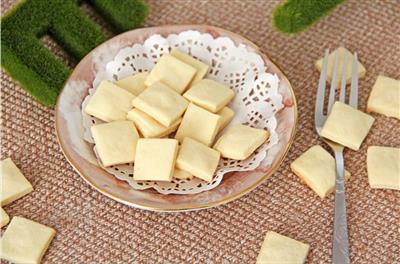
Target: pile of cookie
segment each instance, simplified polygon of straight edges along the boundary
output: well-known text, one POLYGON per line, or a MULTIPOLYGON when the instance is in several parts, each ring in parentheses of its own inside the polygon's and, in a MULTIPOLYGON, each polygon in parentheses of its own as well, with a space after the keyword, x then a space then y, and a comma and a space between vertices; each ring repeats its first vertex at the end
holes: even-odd
POLYGON ((170 181, 174 178, 189 178, 193 176, 211 183, 221 157, 239 160, 246 159, 269 138, 269 131, 240 124, 232 125, 224 130, 234 117, 234 111, 227 106, 233 99, 235 95, 234 91, 223 84, 208 78, 204 78, 208 72, 209 66, 193 57, 174 48, 170 53, 161 56, 154 67, 149 73, 143 72, 125 78, 114 83, 105 80, 100 83, 84 109, 86 113, 105 122, 91 126, 91 132, 95 145, 96 152, 104 167, 134 162, 133 175, 134 180, 143 181, 170 181))

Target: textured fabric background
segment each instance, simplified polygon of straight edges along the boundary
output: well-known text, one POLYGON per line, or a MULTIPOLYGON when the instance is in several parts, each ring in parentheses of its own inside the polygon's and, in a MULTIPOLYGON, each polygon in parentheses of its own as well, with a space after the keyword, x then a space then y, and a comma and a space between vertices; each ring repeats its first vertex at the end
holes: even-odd
MULTIPOLYGON (((258 44, 286 73, 295 90, 299 107, 299 123, 296 139, 285 161, 275 175, 251 193, 233 202, 208 210, 172 214, 148 212, 128 207, 103 196, 85 183, 66 161, 56 140, 53 111, 43 107, 31 99, 4 71, 1 78, 1 159, 11 157, 34 186, 35 191, 5 208, 10 216, 20 215, 50 226, 57 230, 57 235, 44 258, 44 263, 254 263, 266 232, 272 230, 310 244, 311 250, 308 256, 308 263, 330 263, 334 196, 322 200, 297 178, 289 169, 290 162, 311 146, 322 143, 314 132, 313 113, 315 93, 319 75, 313 64, 326 47, 335 48, 341 44, 358 53, 360 60, 367 69, 366 77, 360 81, 360 108, 365 109, 367 98, 378 73, 400 79, 400 4, 399 0, 349 1, 306 31, 296 36, 285 36, 275 31, 271 25, 271 11, 280 1, 254 0, 220 0, 200 1, 178 0, 147 0, 152 10, 145 26, 200 23, 218 26, 242 35, 258 44)), ((348 222, 349 226, 351 258, 353 263, 400 263, 400 191, 369 189, 366 166, 366 152, 368 144, 400 147, 400 121, 375 114, 376 121, 360 151, 346 150, 345 157, 347 168, 353 175, 347 184, 348 222)), ((46 45, 72 67, 75 63, 47 38, 43 38, 46 45)), ((14 1, 2 0, 2 14, 14 5, 14 1)), ((83 9, 99 23, 105 25, 86 5, 83 9)))

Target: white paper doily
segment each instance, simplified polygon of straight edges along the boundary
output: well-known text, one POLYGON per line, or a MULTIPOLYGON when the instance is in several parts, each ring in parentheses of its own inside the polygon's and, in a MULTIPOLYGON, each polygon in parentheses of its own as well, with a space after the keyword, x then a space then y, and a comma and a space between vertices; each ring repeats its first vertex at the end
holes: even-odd
POLYGON ((166 37, 158 35, 152 35, 142 44, 137 44, 120 50, 112 61, 107 63, 106 70, 97 72, 93 85, 82 104, 83 125, 85 129, 84 138, 87 142, 94 144, 89 128, 94 124, 104 123, 102 121, 86 114, 83 110, 98 85, 102 80, 107 79, 114 82, 125 77, 141 72, 151 70, 163 54, 169 53, 172 48, 176 48, 200 60, 209 65, 210 69, 206 77, 223 83, 235 91, 236 95, 234 99, 229 105, 235 112, 235 116, 230 125, 239 123, 269 130, 270 136, 268 141, 261 146, 251 157, 243 161, 239 161, 227 159, 221 159, 212 182, 208 183, 197 178, 186 180, 175 179, 171 182, 133 181, 133 164, 127 164, 108 167, 104 169, 119 179, 126 181, 135 189, 141 189, 153 188, 162 194, 193 194, 208 190, 218 186, 225 174, 234 171, 247 171, 256 169, 262 161, 266 160, 265 164, 271 164, 273 157, 268 155, 268 150, 278 142, 278 136, 275 130, 277 125, 275 115, 283 107, 282 96, 278 93, 279 79, 277 75, 268 73, 261 56, 257 54, 253 48, 243 45, 235 45, 233 41, 226 37, 213 38, 210 34, 196 31, 186 31, 179 34, 171 34, 166 37))

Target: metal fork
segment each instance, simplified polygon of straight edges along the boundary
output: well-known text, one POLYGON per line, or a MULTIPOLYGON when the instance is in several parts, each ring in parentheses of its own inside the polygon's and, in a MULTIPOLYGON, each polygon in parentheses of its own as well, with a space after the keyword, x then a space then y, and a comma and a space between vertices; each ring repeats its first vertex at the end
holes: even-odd
MULTIPOLYGON (((347 228, 346 205, 345 191, 344 170, 343 146, 321 137, 331 148, 334 153, 336 162, 336 181, 335 202, 334 221, 333 244, 333 251, 332 262, 335 264, 345 264, 350 263, 349 250, 348 230, 347 228)), ((336 82, 338 63, 338 52, 336 52, 328 101, 327 116, 323 112, 324 106, 328 59, 329 53, 329 49, 326 49, 324 57, 320 77, 316 98, 315 113, 315 126, 318 134, 321 136, 321 131, 330 112, 335 101, 336 93, 336 82)), ((352 73, 351 86, 349 100, 349 105, 356 109, 358 106, 358 67, 357 54, 354 53, 352 65, 352 73)), ((339 101, 345 103, 346 87, 347 57, 345 52, 343 60, 342 78, 340 88, 339 101)))

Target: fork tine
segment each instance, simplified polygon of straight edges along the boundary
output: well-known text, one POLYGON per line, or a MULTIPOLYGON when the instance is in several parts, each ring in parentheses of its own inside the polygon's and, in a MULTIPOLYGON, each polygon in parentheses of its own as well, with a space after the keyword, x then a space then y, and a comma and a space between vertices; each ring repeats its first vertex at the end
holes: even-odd
POLYGON ((316 123, 318 118, 323 115, 323 110, 325 93, 326 83, 327 69, 327 65, 329 53, 329 49, 325 49, 325 54, 323 60, 322 67, 320 75, 319 83, 317 93, 316 100, 315 113, 315 117, 316 123))
POLYGON ((357 109, 358 107, 358 62, 357 53, 354 53, 352 67, 352 77, 350 94, 349 103, 353 108, 357 109))
POLYGON ((328 107, 328 113, 330 113, 332 107, 335 101, 335 97, 336 85, 336 80, 338 64, 338 56, 339 52, 337 51, 335 55, 333 72, 332 75, 330 90, 329 96, 328 107))
POLYGON ((345 99, 346 89, 346 81, 347 75, 346 77, 347 69, 347 53, 344 53, 343 64, 342 71, 342 75, 341 86, 339 100, 340 102, 344 103, 345 99))

